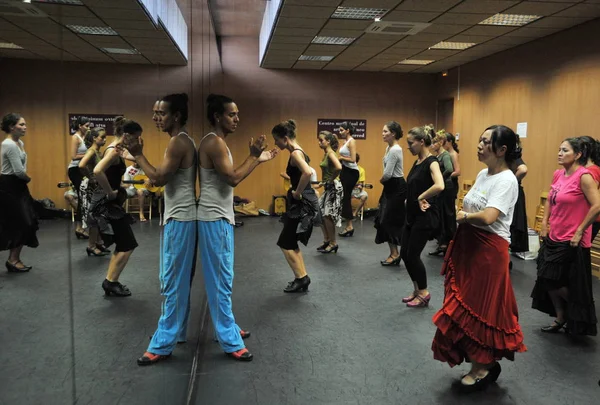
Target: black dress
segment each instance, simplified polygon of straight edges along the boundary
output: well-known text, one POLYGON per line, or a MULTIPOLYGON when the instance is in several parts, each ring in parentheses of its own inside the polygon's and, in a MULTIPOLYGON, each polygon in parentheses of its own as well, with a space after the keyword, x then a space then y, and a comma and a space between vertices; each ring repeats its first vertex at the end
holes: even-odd
POLYGON ((118 190, 117 198, 109 201, 103 189, 99 187, 92 197, 89 209, 88 222, 91 226, 97 226, 99 229, 106 247, 115 243, 115 252, 124 252, 134 250, 138 245, 131 227, 132 217, 125 212, 123 205, 126 199, 126 191, 120 187, 122 177, 126 170, 126 165, 121 157, 117 163, 106 169, 105 173, 112 190, 118 190))
POLYGON ((26 246, 34 248, 40 245, 39 244, 36 234, 38 227, 37 216, 35 212, 33 199, 30 193, 26 182, 15 175, 0 175, 0 251, 4 250, 8 250, 22 246, 26 246))
MULTIPOLYGON (((286 173, 290 178, 291 188, 288 190, 286 204, 286 212, 282 218, 284 226, 277 242, 278 246, 286 250, 298 250, 298 241, 306 245, 311 235, 313 226, 317 226, 321 225, 321 214, 318 199, 314 190, 309 183, 302 192, 302 198, 299 200, 293 199, 292 192, 297 189, 302 174, 299 168, 291 165, 291 155, 286 168, 286 173)), ((300 149, 295 149, 303 152, 306 163, 310 162, 309 157, 300 149)))
MULTIPOLYGON (((519 182, 518 198, 514 210, 513 218, 510 229, 511 235, 511 243, 510 248, 512 252, 525 252, 529 251, 528 238, 528 229, 526 209, 526 203, 524 191, 520 181, 519 182)), ((525 163, 522 159, 518 159, 515 163, 516 167, 525 163)))
POLYGON ((430 208, 424 212, 419 208, 418 198, 421 194, 430 188, 434 183, 430 171, 431 164, 438 161, 435 156, 430 156, 418 165, 416 160, 407 178, 406 220, 406 224, 413 225, 418 222, 421 229, 430 229, 429 240, 433 239, 439 230, 440 224, 439 195, 426 200, 430 204, 430 208))

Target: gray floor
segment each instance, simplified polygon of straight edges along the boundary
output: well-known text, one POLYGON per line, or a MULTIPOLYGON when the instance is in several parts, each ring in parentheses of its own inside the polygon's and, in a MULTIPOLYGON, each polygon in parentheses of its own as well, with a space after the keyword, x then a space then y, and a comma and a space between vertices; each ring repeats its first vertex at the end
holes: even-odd
MULTIPOLYGON (((504 362, 498 385, 468 397, 456 395, 449 385, 468 368, 466 364, 453 369, 432 359, 430 347, 434 329, 430 319, 442 302, 441 258, 425 257, 433 299, 428 309, 407 309, 399 300, 412 289, 404 267, 382 268, 377 261, 386 257, 387 247, 373 244, 374 232, 370 219, 358 224, 354 238, 341 239, 339 254, 323 255, 313 251, 322 238, 318 229, 304 253, 313 283, 308 294, 286 295, 281 290, 293 276, 275 243, 281 225, 273 218, 244 219, 246 225, 236 230, 236 278, 234 290, 234 312, 239 324, 254 334, 246 343, 256 357, 252 363, 239 363, 225 357, 213 338, 210 324, 202 328, 203 284, 199 273, 194 284, 192 320, 187 344, 178 346, 172 359, 148 368, 139 368, 134 361, 145 350, 161 309, 157 271, 160 227, 157 222, 133 225, 140 245, 121 279, 131 288, 134 296, 124 299, 105 299, 100 288, 109 258, 87 258, 84 241, 72 240, 67 221, 45 221, 39 233, 41 247, 24 251, 23 260, 35 267, 30 274, 9 274, 0 270, 0 404, 184 404, 191 392, 191 403, 214 405, 244 403, 267 405, 300 404, 478 404, 592 404, 600 393, 600 356, 596 338, 573 339, 563 335, 543 335, 538 328, 551 320, 530 307, 529 293, 536 277, 533 263, 514 259, 513 280, 528 352, 517 356, 515 363, 504 362), (189 378, 197 356, 197 374, 189 378)), ((600 293, 600 282, 595 281, 595 293, 600 293)), ((0 262, 6 260, 6 252, 0 253, 0 262)))

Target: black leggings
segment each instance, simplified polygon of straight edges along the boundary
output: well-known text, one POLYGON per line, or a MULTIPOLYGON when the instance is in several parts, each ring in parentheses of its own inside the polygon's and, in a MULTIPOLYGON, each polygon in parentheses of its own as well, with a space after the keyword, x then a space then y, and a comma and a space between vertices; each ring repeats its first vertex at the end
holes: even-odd
POLYGON ((82 201, 82 197, 80 193, 80 187, 83 177, 80 171, 79 167, 72 167, 68 169, 68 176, 72 184, 76 194, 77 194, 78 202, 74 220, 77 221, 82 221, 81 209, 82 201))
POLYGON ((592 225, 592 242, 593 242, 597 235, 600 230, 600 222, 594 222, 592 225))
POLYGON ((358 181, 359 175, 359 170, 351 169, 343 165, 340 176, 340 180, 343 188, 342 209, 342 218, 349 220, 354 219, 353 214, 352 206, 351 202, 352 192, 358 181))
POLYGON ((427 288, 427 276, 425 267, 420 256, 427 242, 430 238, 432 234, 432 230, 429 219, 424 217, 419 217, 411 224, 405 224, 403 229, 402 240, 400 255, 405 264, 412 281, 417 283, 418 289, 422 290, 427 288))
POLYGON ((456 231, 456 219, 455 196, 455 191, 451 188, 449 189, 445 189, 441 194, 441 213, 442 225, 441 227, 442 231, 439 240, 439 244, 446 247, 453 238, 456 231))

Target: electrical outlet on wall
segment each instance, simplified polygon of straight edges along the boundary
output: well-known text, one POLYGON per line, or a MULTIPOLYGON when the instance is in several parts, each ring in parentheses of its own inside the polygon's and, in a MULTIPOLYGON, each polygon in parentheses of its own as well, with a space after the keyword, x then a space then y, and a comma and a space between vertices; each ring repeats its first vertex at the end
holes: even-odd
POLYGON ((455 135, 455 139, 458 141, 460 137, 460 133, 457 132, 455 135))

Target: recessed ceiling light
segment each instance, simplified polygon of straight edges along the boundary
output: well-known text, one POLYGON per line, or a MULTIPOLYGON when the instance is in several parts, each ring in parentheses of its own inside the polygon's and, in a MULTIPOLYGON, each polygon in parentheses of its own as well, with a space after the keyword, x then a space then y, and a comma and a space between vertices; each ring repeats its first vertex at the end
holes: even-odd
POLYGON ((407 59, 400 62, 399 63, 399 64, 412 65, 427 65, 434 62, 434 60, 421 60, 411 59, 407 59))
POLYGON ((83 5, 82 1, 80 0, 35 0, 35 2, 40 3, 51 3, 56 4, 75 5, 83 5))
POLYGON ((100 35, 115 36, 119 34, 110 27, 94 27, 90 26, 72 25, 67 25, 67 28, 76 33, 82 34, 93 35, 100 35))
POLYGON ((333 56, 315 56, 301 55, 298 60, 303 61, 330 61, 335 57, 333 56))
POLYGON ((451 42, 443 41, 429 48, 432 49, 442 49, 459 50, 463 50, 471 47, 478 44, 474 43, 462 42, 451 42))
POLYGON ((312 43, 316 44, 320 44, 343 45, 348 45, 352 43, 356 38, 346 37, 342 37, 320 36, 316 36, 312 41, 312 43))
POLYGON ((330 18, 337 19, 347 19, 368 20, 372 20, 377 18, 381 18, 388 10, 387 9, 373 8, 367 8, 345 7, 337 7, 337 8, 330 18))
POLYGON ((479 25, 489 25, 512 26, 522 26, 530 23, 543 17, 538 15, 531 15, 509 14, 505 14, 499 13, 480 22, 479 25))
POLYGON ((132 55, 141 53, 136 49, 126 48, 101 48, 104 52, 112 54, 121 54, 132 55))
POLYGON ((0 42, 0 49, 23 49, 22 47, 13 43, 8 43, 0 42))

